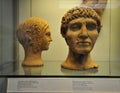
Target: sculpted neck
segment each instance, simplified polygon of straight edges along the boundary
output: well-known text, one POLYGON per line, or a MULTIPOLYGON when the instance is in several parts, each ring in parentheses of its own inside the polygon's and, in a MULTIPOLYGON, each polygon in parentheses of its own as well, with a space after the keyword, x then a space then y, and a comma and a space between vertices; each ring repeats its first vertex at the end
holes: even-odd
POLYGON ((97 63, 93 61, 90 55, 90 53, 86 54, 78 54, 74 53, 71 51, 69 51, 68 57, 66 59, 61 65, 61 67, 69 69, 78 70, 84 70, 94 68, 98 68, 98 64, 95 64, 97 63))
POLYGON ((27 49, 26 51, 25 49, 25 57, 23 62, 22 65, 27 66, 42 66, 43 64, 42 58, 41 57, 42 51, 35 52, 31 49, 27 49))
POLYGON ((83 54, 77 54, 73 52, 69 51, 68 57, 67 57, 66 61, 70 62, 74 64, 76 63, 77 64, 86 64, 88 62, 92 61, 90 54, 91 53, 83 54))

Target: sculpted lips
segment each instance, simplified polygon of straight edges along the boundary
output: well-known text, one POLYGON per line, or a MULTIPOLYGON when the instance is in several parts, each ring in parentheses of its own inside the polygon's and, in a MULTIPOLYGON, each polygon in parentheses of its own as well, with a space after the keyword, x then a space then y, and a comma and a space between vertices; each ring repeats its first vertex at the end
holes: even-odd
POLYGON ((90 42, 78 42, 77 45, 82 46, 89 46, 90 44, 90 42))

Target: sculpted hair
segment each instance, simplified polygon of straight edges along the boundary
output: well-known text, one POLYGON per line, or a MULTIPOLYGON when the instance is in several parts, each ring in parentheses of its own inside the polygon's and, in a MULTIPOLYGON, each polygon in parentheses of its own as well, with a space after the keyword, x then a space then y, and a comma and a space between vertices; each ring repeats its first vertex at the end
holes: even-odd
POLYGON ((20 25, 19 23, 16 34, 19 42, 21 43, 24 48, 26 48, 26 46, 30 46, 29 45, 33 47, 33 51, 35 52, 39 51, 39 46, 41 46, 41 43, 40 43, 42 39, 41 39, 43 34, 41 34, 49 28, 49 27, 48 23, 44 20, 40 18, 36 17, 33 17, 29 18, 21 23, 20 25), (29 39, 30 37, 31 39, 32 40, 29 39))
POLYGON ((71 9, 62 17, 61 26, 61 33, 62 35, 66 34, 66 30, 67 32, 69 22, 75 19, 83 17, 84 18, 90 18, 94 19, 97 23, 97 28, 98 26, 97 30, 99 34, 102 25, 101 24, 101 20, 100 16, 96 13, 94 9, 87 7, 76 7, 71 9))
POLYGON ((48 28, 48 23, 44 20, 40 18, 36 17, 33 17, 29 18, 21 23, 20 25, 19 23, 17 30, 16 35, 17 33, 18 41, 22 44, 24 44, 25 40, 24 42, 25 38, 26 37, 24 37, 26 32, 33 38, 31 39, 35 39, 35 38, 39 32, 44 31, 48 28))

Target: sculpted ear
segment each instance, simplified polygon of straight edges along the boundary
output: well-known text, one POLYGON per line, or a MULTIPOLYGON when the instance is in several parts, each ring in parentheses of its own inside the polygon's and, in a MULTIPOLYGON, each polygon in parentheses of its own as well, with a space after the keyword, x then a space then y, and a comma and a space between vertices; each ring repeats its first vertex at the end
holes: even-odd
POLYGON ((30 45, 34 45, 33 44, 32 34, 30 30, 27 30, 25 33, 25 37, 26 41, 25 39, 26 43, 26 44, 30 45))
POLYGON ((61 27, 61 34, 65 39, 67 31, 68 27, 67 26, 62 24, 61 27))

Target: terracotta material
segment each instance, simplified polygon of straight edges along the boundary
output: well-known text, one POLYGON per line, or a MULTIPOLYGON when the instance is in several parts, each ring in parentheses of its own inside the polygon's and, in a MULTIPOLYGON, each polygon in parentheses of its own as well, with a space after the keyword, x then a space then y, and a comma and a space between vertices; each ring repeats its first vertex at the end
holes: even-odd
POLYGON ((68 55, 66 59, 61 65, 61 67, 69 69, 79 70, 83 70, 95 68, 98 68, 98 64, 94 61, 92 59, 90 53, 94 46, 97 39, 98 38, 101 27, 101 19, 100 15, 98 15, 94 9, 86 7, 87 6, 84 6, 80 7, 76 7, 71 9, 63 16, 61 24, 61 33, 65 40, 68 46, 69 50, 68 55))
POLYGON ((29 18, 20 24, 17 29, 17 37, 19 42, 20 42, 24 49, 25 53, 24 62, 23 60, 22 65, 27 66, 41 66, 43 65, 43 61, 41 57, 42 52, 43 50, 47 50, 49 49, 49 45, 52 40, 51 35, 50 28, 47 22, 44 20, 40 18, 34 17, 30 17, 32 18, 29 18))

